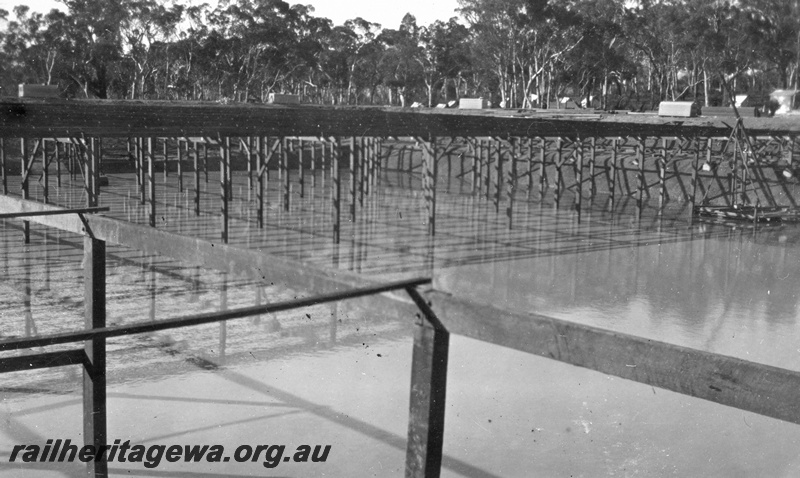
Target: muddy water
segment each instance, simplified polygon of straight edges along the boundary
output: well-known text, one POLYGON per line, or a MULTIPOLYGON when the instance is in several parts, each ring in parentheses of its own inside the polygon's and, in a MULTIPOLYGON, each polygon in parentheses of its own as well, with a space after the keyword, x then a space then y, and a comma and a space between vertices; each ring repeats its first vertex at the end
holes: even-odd
MULTIPOLYGON (((491 203, 456 194, 441 194, 436 238, 427 238, 420 197, 408 188, 386 188, 366 204, 355 223, 345 222, 340 246, 329 244, 330 204, 324 191, 294 202, 288 215, 279 207, 267 208, 267 229, 255 229, 247 200, 234 204, 233 243, 377 277, 433 274, 436 288, 509 309, 539 313, 791 369, 800 370, 800 352, 796 342, 800 230, 789 226, 757 229, 693 223, 680 205, 658 214, 651 208, 640 214, 627 203, 608 214, 602 202, 580 213, 546 204, 520 203, 515 208, 513 229, 491 203)), ((185 330, 110 340, 110 436, 142 443, 221 443, 228 447, 249 443, 333 443, 332 456, 326 464, 290 464, 271 469, 256 464, 164 464, 156 470, 168 477, 200 473, 246 476, 402 476, 411 354, 410 319, 371 314, 345 303, 185 330)), ((800 473, 800 427, 460 337, 452 337, 443 472, 445 476, 794 476, 800 473)), ((2 278, 0 333, 5 337, 42 334, 82 327, 82 271, 78 238, 36 229, 30 246, 19 244, 19 230, 9 222, 0 233, 2 278)), ((130 323, 288 298, 300 293, 275 285, 243 281, 121 248, 109 248, 109 322, 130 323)), ((0 462, 6 462, 13 444, 43 442, 48 438, 81 438, 78 368, 0 375, 0 462)), ((189 212, 190 198, 167 183, 159 193, 165 199, 163 229, 216 239, 219 225, 212 191, 204 199, 208 212, 196 218, 189 212)), ((129 177, 111 176, 116 193, 105 196, 114 215, 137 222, 146 222, 129 177)), ((80 476, 80 466, 24 465, 0 468, 2 476, 80 476)), ((147 476, 142 466, 117 464, 111 470, 120 476, 147 476)), ((66 193, 63 202, 81 200, 66 193)))
MULTIPOLYGON (((579 225, 544 225, 529 239, 541 248, 527 257, 521 253, 514 260, 453 266, 437 274, 436 287, 513 310, 528 311, 795 370, 800 366, 800 349, 797 345, 798 327, 799 229, 788 226, 758 230, 712 226, 679 221, 664 227, 664 218, 646 217, 628 224, 616 217, 593 213, 579 225), (566 231, 573 246, 556 247, 558 227, 566 231)), ((525 466, 543 476, 794 476, 798 471, 799 427, 598 374, 495 348, 490 351, 474 343, 461 376, 479 384, 493 411, 471 405, 474 395, 466 391, 460 401, 474 413, 495 417, 508 413, 516 423, 544 421, 546 425, 531 427, 530 434, 540 433, 535 443, 520 432, 505 437, 510 443, 528 442, 518 452, 529 460, 525 466), (490 385, 506 379, 516 384, 514 388, 490 385)), ((498 460, 496 466, 517 477, 525 474, 498 460)))
MULTIPOLYGON (((800 267, 799 228, 788 226, 761 230, 724 228, 706 225, 674 224, 658 233, 614 225, 610 217, 594 215, 572 230, 574 246, 571 250, 553 250, 489 264, 465 264, 443 270, 437 276, 437 287, 458 294, 468 294, 477 300, 494 302, 498 306, 521 311, 530 311, 795 370, 800 369, 800 350, 797 346, 800 267)), ((553 234, 542 227, 541 234, 553 234)))

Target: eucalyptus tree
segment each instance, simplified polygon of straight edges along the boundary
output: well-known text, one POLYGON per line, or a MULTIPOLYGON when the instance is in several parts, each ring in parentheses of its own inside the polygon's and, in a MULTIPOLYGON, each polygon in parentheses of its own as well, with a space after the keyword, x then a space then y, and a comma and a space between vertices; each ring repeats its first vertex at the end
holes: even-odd
POLYGON ((762 67, 766 70, 774 69, 777 76, 777 87, 800 89, 800 0, 785 0, 781 1, 763 0, 741 0, 741 11, 746 15, 749 21, 749 33, 757 47, 760 57, 763 61, 762 67))
POLYGON ((209 12, 209 4, 190 5, 185 9, 183 19, 181 23, 182 27, 177 30, 177 39, 173 44, 172 66, 171 70, 175 76, 173 84, 178 97, 188 99, 207 99, 209 93, 205 87, 208 82, 209 69, 202 66, 209 66, 201 54, 205 40, 209 34, 209 29, 207 25, 206 16, 209 12))
POLYGON ((286 62, 295 37, 287 26, 293 13, 288 3, 278 0, 260 0, 256 2, 241 0, 222 4, 208 16, 213 31, 207 41, 206 52, 214 57, 223 74, 218 78, 220 93, 225 92, 231 99, 245 101, 249 99, 254 88, 262 95, 276 88, 294 66, 286 62))
POLYGON ((423 79, 423 64, 420 60, 423 54, 420 44, 421 29, 416 22, 416 18, 410 14, 406 14, 397 30, 391 29, 384 29, 376 40, 385 45, 385 49, 380 59, 379 68, 383 76, 383 84, 388 88, 390 104, 395 104, 394 98, 396 97, 401 106, 405 106, 417 93, 422 91, 423 79))
POLYGON ((569 19, 581 41, 565 53, 565 67, 571 71, 577 88, 587 103, 591 105, 593 97, 600 96, 599 107, 604 108, 614 108, 623 106, 623 82, 630 80, 635 74, 637 66, 626 57, 631 53, 626 42, 626 33, 623 27, 623 20, 627 13, 624 0, 577 0, 563 6, 567 11, 574 12, 569 19), (616 101, 609 105, 609 90, 612 85, 616 86, 616 101))
POLYGON ((130 98, 146 98, 148 81, 154 81, 160 68, 164 81, 160 95, 156 93, 156 85, 151 83, 151 96, 162 96, 167 93, 170 80, 171 65, 174 61, 169 54, 169 49, 184 17, 184 6, 176 4, 169 8, 155 0, 135 0, 127 3, 129 19, 120 26, 122 45, 122 56, 131 66, 130 88, 128 94, 130 98), (160 56, 159 64, 154 60, 160 56))
POLYGON ((305 97, 317 97, 321 94, 319 84, 322 71, 323 54, 326 48, 324 41, 331 31, 332 23, 329 19, 312 16, 313 8, 301 5, 295 5, 291 7, 294 12, 295 23, 293 29, 296 35, 296 40, 292 52, 289 56, 289 61, 297 62, 300 66, 292 75, 295 92, 305 97))
POLYGON ((64 74, 77 85, 84 96, 94 96, 106 99, 109 95, 109 89, 118 72, 119 65, 123 57, 122 38, 123 27, 131 21, 131 12, 128 3, 115 0, 61 0, 68 9, 68 13, 64 18, 64 28, 68 35, 61 47, 61 51, 69 65, 64 74))
POLYGON ((452 18, 447 22, 437 21, 427 27, 421 27, 419 38, 421 50, 417 60, 423 69, 423 77, 427 91, 428 105, 434 106, 434 92, 438 90, 443 100, 457 99, 463 78, 462 73, 470 69, 471 60, 468 44, 469 32, 467 28, 458 22, 456 18, 452 18))
POLYGON ((42 83, 45 77, 50 85, 53 61, 57 53, 51 51, 43 41, 42 32, 44 25, 43 15, 39 13, 31 13, 29 7, 20 5, 14 8, 14 20, 8 20, 9 12, 2 10, 2 18, 6 23, 6 30, 0 34, 0 41, 2 41, 4 80, 9 81, 9 85, 25 81, 42 83), (42 62, 42 50, 46 50, 47 54, 46 59, 42 62))
POLYGON ((578 12, 565 2, 542 0, 458 0, 461 6, 459 10, 469 24, 473 34, 473 59, 487 72, 495 76, 501 102, 512 106, 529 104, 531 95, 535 90, 539 97, 550 97, 549 89, 559 73, 558 68, 564 65, 564 55, 584 41, 578 27, 578 12))

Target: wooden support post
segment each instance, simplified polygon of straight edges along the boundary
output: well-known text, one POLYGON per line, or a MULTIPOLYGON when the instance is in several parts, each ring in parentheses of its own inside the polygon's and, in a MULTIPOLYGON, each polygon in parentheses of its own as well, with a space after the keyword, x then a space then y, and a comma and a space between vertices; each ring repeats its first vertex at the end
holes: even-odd
POLYGON ((472 156, 471 167, 471 192, 476 196, 480 197, 480 156, 479 143, 476 138, 468 138, 468 142, 472 156))
MULTIPOLYGON (((166 183, 168 179, 168 139, 163 137, 162 144, 163 170, 163 182, 166 183)), ((155 144, 157 145, 159 139, 155 138, 155 144)))
POLYGON ((694 138, 695 148, 695 154, 693 162, 692 172, 691 179, 691 192, 690 201, 692 206, 695 206, 697 188, 698 172, 700 157, 700 139, 697 137, 694 138))
POLYGON ((358 147, 359 153, 359 157, 360 181, 361 181, 360 188, 359 203, 363 208, 364 197, 369 194, 369 178, 371 170, 370 159, 370 154, 368 138, 364 137, 361 137, 358 147))
POLYGON ((596 181, 595 176, 596 154, 596 137, 592 136, 590 140, 590 153, 589 166, 590 188, 590 202, 593 201, 596 195, 596 181))
POLYGON ((77 155, 77 150, 74 144, 68 144, 69 158, 69 163, 70 179, 74 181, 76 179, 76 175, 77 167, 76 169, 77 155))
MULTIPOLYGON (((83 426, 84 444, 98 450, 107 445, 106 371, 106 338, 96 338, 85 341, 84 348, 87 360, 83 373, 83 426)), ((106 242, 87 236, 84 239, 84 293, 85 329, 91 329, 106 327, 106 242)), ((107 460, 92 460, 87 463, 88 477, 106 477, 108 473, 107 460)))
POLYGON ((734 205, 737 203, 736 198, 736 190, 738 186, 736 182, 737 178, 736 174, 738 165, 739 149, 739 140, 735 136, 733 140, 734 146, 732 154, 732 159, 729 163, 730 167, 728 174, 728 195, 730 204, 734 205))
POLYGON ((350 181, 350 219, 355 224, 356 220, 357 184, 357 167, 356 138, 352 136, 349 141, 349 150, 350 148, 349 157, 350 181))
MULTIPOLYGON (((443 156, 446 155, 447 164, 447 168, 445 190, 446 194, 450 192, 451 180, 453 175, 452 172, 452 152, 448 145, 443 152, 443 156)), ((450 144, 455 139, 450 138, 450 144)))
POLYGON ((539 163, 540 167, 539 172, 539 185, 540 201, 544 200, 547 185, 546 160, 546 155, 547 139, 544 137, 540 137, 541 146, 539 152, 539 163))
POLYGON ((317 144, 313 140, 310 144, 311 162, 310 160, 311 181, 311 185, 312 191, 315 191, 317 183, 316 176, 318 156, 317 151, 317 144))
POLYGON ((269 196, 268 192, 269 188, 270 172, 269 165, 273 157, 280 147, 281 143, 280 138, 274 140, 271 146, 269 137, 264 137, 263 166, 263 181, 264 197, 266 201, 269 196))
POLYGON ((641 207, 643 201, 644 191, 646 186, 645 179, 645 153, 644 153, 646 142, 646 137, 639 137, 637 142, 636 157, 639 166, 638 183, 638 191, 637 204, 641 207))
POLYGON ((491 198, 491 167, 490 163, 492 151, 491 150, 491 139, 486 139, 483 143, 483 147, 485 155, 484 156, 485 161, 484 165, 485 177, 484 185, 485 189, 485 197, 487 201, 491 198))
POLYGON ((203 170, 205 183, 209 183, 208 168, 208 144, 204 140, 203 145, 203 170))
POLYGON ((412 359, 410 408, 405 477, 410 478, 437 478, 440 473, 445 425, 446 391, 449 344, 449 335, 425 301, 416 290, 408 289, 409 294, 421 309, 423 313, 416 323, 412 359))
POLYGON ((436 137, 430 137, 426 139, 422 138, 418 139, 422 147, 423 171, 423 193, 426 205, 428 224, 428 234, 432 236, 435 235, 436 192, 436 187, 438 168, 438 161, 436 145, 437 141, 436 137))
POLYGON ((508 226, 510 230, 513 225, 513 209, 517 179, 517 164, 520 152, 520 138, 511 138, 510 151, 510 165, 507 183, 507 193, 508 203, 506 211, 508 220, 508 226))
POLYGON ((333 151, 334 146, 332 142, 329 144, 323 141, 321 145, 321 187, 324 192, 325 186, 326 170, 330 169, 330 161, 332 161, 333 151))
POLYGON ((136 186, 137 190, 141 188, 141 179, 139 174, 140 168, 140 155, 141 151, 139 139, 137 138, 129 138, 129 143, 132 148, 132 154, 134 165, 134 175, 136 179, 136 186))
POLYGON ((374 177, 373 186, 372 190, 377 193, 381 183, 383 164, 382 160, 383 156, 383 138, 379 137, 374 139, 375 143, 374 160, 374 177))
POLYGON ((403 176, 402 174, 404 165, 405 157, 405 146, 401 146, 397 151, 397 167, 396 167, 398 179, 398 183, 402 188, 403 182, 403 176))
POLYGON ((92 174, 93 206, 99 206, 100 186, 100 177, 102 165, 102 158, 103 150, 101 138, 92 138, 92 152, 91 159, 93 163, 92 166, 92 174))
POLYGON ((576 210, 580 210, 582 205, 583 189, 583 163, 584 159, 583 152, 583 138, 577 137, 574 142, 576 148, 575 153, 577 157, 574 164, 575 172, 576 189, 575 194, 575 206, 576 210))
POLYGON ((93 165, 91 148, 92 144, 91 138, 87 143, 85 139, 81 139, 77 145, 80 152, 80 163, 82 163, 82 168, 84 184, 84 188, 86 195, 86 204, 89 208, 94 206, 93 195, 94 197, 94 188, 93 183, 94 175, 92 169, 93 165))
POLYGON ((3 194, 8 195, 7 173, 6 162, 6 146, 4 138, 0 138, 0 174, 2 174, 2 184, 3 194))
POLYGON ((368 169, 369 171, 368 162, 368 152, 366 148, 366 142, 364 137, 358 137, 356 140, 356 160, 357 164, 356 166, 358 181, 358 192, 359 206, 363 208, 364 197, 366 193, 368 169))
MULTIPOLYGON (((22 199, 28 199, 29 195, 29 182, 28 156, 28 140, 25 138, 21 138, 20 142, 21 146, 21 195, 22 199)), ((23 240, 26 245, 30 242, 30 221, 23 221, 23 240)))
POLYGON ((503 166, 504 168, 502 145, 501 141, 497 139, 490 140, 491 148, 495 156, 496 165, 494 198, 495 212, 499 214, 499 206, 501 201, 503 178, 503 166))
POLYGON ((534 159, 534 153, 533 146, 534 142, 533 138, 527 137, 527 144, 528 145, 527 152, 527 167, 526 171, 527 181, 527 186, 526 199, 530 200, 532 193, 534 181, 533 179, 534 159))
POLYGON ((333 241, 335 245, 340 243, 341 221, 341 190, 339 165, 340 157, 340 142, 339 138, 329 138, 331 146, 330 150, 331 158, 331 171, 332 193, 331 191, 332 201, 333 241))
POLYGON ((220 147, 220 187, 221 209, 221 239, 223 243, 227 244, 229 239, 228 235, 229 231, 229 185, 228 187, 229 180, 228 175, 229 171, 230 153, 230 148, 231 144, 230 137, 227 136, 222 139, 220 147))
POLYGON ((378 189, 381 182, 382 171, 383 143, 383 139, 379 137, 375 137, 371 139, 372 143, 372 160, 373 168, 372 181, 370 187, 370 193, 376 195, 379 193, 378 189))
POLYGON ((43 189, 43 202, 48 205, 49 201, 49 181, 47 151, 47 143, 42 139, 41 147, 42 155, 41 157, 42 161, 42 167, 43 189))
MULTIPOLYGON (((61 145, 59 141, 55 141, 54 154, 54 158, 56 162, 57 187, 61 187, 62 183, 61 182, 61 145)), ((2 142, 0 146, 1 147, 2 142)))
POLYGON ((283 185, 283 210, 287 212, 290 210, 290 184, 288 160, 288 151, 291 146, 291 141, 285 137, 281 139, 281 147, 280 154, 281 160, 280 173, 283 185))
POLYGON ((618 164, 618 138, 611 138, 611 158, 609 178, 609 185, 608 187, 610 195, 610 204, 613 209, 615 199, 616 183, 618 164))
POLYGON ((369 191, 370 195, 377 195, 378 191, 378 185, 380 181, 380 176, 382 149, 382 139, 378 137, 373 137, 369 138, 370 144, 371 168, 369 191))
POLYGON ((471 157, 470 172, 470 183, 471 187, 470 191, 473 195, 476 193, 477 179, 477 149, 474 139, 472 142, 467 138, 468 149, 468 153, 471 157))
POLYGON ((305 145, 303 139, 298 139, 298 163, 299 187, 300 189, 299 194, 302 199, 305 195, 305 184, 304 151, 305 145))
MULTIPOLYGON (((708 136, 706 143, 706 164, 712 169, 714 177, 716 174, 716 168, 712 164, 711 160, 712 156, 713 144, 714 139, 708 136)), ((707 196, 708 190, 714 182, 708 185, 705 189, 704 193, 704 197, 707 196)))
POLYGON ((96 206, 96 188, 97 182, 95 154, 96 148, 96 143, 95 138, 89 138, 88 141, 83 138, 82 143, 84 149, 85 169, 87 189, 87 206, 92 207, 96 206))
POLYGON ((149 223, 151 227, 156 227, 156 183, 154 165, 155 159, 154 146, 155 140, 151 137, 147 137, 147 144, 146 153, 148 160, 148 190, 149 212, 149 223))
MULTIPOLYGON (((487 182, 484 178, 484 174, 486 170, 485 166, 484 153, 484 144, 483 140, 478 138, 476 141, 476 146, 478 165, 478 196, 483 199, 484 195, 484 187, 487 182)), ((486 196, 488 199, 488 194, 486 196)))
POLYGON ((368 196, 373 193, 376 169, 375 139, 371 137, 365 138, 366 146, 366 159, 368 167, 367 180, 365 194, 368 196))
POLYGON ((666 170, 667 148, 667 138, 661 138, 661 144, 660 153, 657 157, 658 167, 659 189, 659 208, 662 209, 667 198, 665 179, 666 179, 666 170))
POLYGON ((177 141, 177 169, 179 188, 179 192, 184 192, 183 179, 183 175, 182 164, 184 159, 184 148, 185 150, 188 155, 188 142, 184 142, 179 139, 177 141), (181 145, 185 145, 183 150, 182 148, 181 145))
POLYGON ((138 171, 140 195, 140 205, 146 205, 147 190, 147 186, 145 174, 146 146, 146 141, 142 137, 137 138, 138 144, 139 159, 138 164, 138 171))
POLYGON ((739 161, 739 169, 740 173, 739 186, 739 201, 743 204, 750 201, 747 196, 747 185, 749 169, 747 166, 748 157, 747 159, 747 153, 743 151, 743 154, 740 154, 739 161))
POLYGON ((226 169, 227 189, 227 193, 229 202, 233 200, 233 179, 232 168, 231 153, 232 149, 230 144, 228 144, 227 151, 228 151, 228 155, 225 163, 226 169))
MULTIPOLYGON (((258 228, 264 228, 264 177, 265 173, 264 168, 265 141, 263 136, 257 136, 256 153, 256 203, 257 225, 258 228)), ((268 141, 266 146, 268 147, 268 141)))
MULTIPOLYGON (((194 187, 195 191, 194 200, 194 205, 195 215, 198 216, 200 215, 200 182, 199 159, 200 155, 199 150, 199 145, 197 141, 192 141, 192 152, 194 175, 194 187)), ((188 138, 187 143, 188 145, 188 138)))
POLYGON ((252 191, 254 187, 253 172, 253 163, 254 155, 258 154, 254 149, 254 142, 252 137, 247 137, 246 139, 247 143, 246 154, 247 161, 246 165, 247 177, 248 191, 252 191))
POLYGON ((554 199, 555 203, 555 207, 558 208, 561 199, 562 187, 563 182, 561 168, 562 168, 563 138, 558 137, 556 141, 556 155, 555 164, 556 170, 554 199))

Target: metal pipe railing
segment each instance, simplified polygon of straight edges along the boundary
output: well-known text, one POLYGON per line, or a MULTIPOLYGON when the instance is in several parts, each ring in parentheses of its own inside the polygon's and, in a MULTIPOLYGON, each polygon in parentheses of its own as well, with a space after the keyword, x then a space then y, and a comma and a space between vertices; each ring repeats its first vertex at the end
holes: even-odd
MULTIPOLYGON (((430 278, 416 278, 352 289, 340 292, 323 294, 305 298, 214 312, 204 313, 187 316, 137 324, 106 327, 35 337, 13 339, 0 342, 0 351, 5 351, 72 343, 95 339, 100 339, 200 325, 264 314, 280 312, 330 302, 367 296, 404 289, 412 289, 419 286, 432 283, 430 278)), ((34 357, 38 354, 31 354, 26 357, 34 357)))

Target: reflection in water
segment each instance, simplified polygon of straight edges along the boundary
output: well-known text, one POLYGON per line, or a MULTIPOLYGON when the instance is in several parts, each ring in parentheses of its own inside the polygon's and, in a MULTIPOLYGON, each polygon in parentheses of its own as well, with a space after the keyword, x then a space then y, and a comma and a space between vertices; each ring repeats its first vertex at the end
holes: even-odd
MULTIPOLYGON (((225 364, 225 358, 227 342, 227 321, 222 321, 218 323, 219 329, 219 357, 218 359, 220 364, 225 364)), ((228 285, 227 276, 223 273, 223 280, 220 286, 220 302, 219 311, 228 311, 228 285)))
POLYGON ((580 225, 575 221, 562 230, 563 221, 554 218, 549 227, 536 220, 536 253, 522 253, 510 261, 496 261, 487 269, 479 264, 469 263, 439 270, 436 287, 510 309, 536 312, 710 350, 790 368, 800 367, 800 362, 793 338, 797 333, 798 296, 795 283, 800 276, 799 248, 791 243, 800 237, 800 229, 790 226, 758 230, 674 221, 666 212, 653 222, 645 215, 634 228, 629 228, 623 218, 612 217, 592 211, 584 217, 580 225), (764 332, 771 338, 762 343, 764 332))

